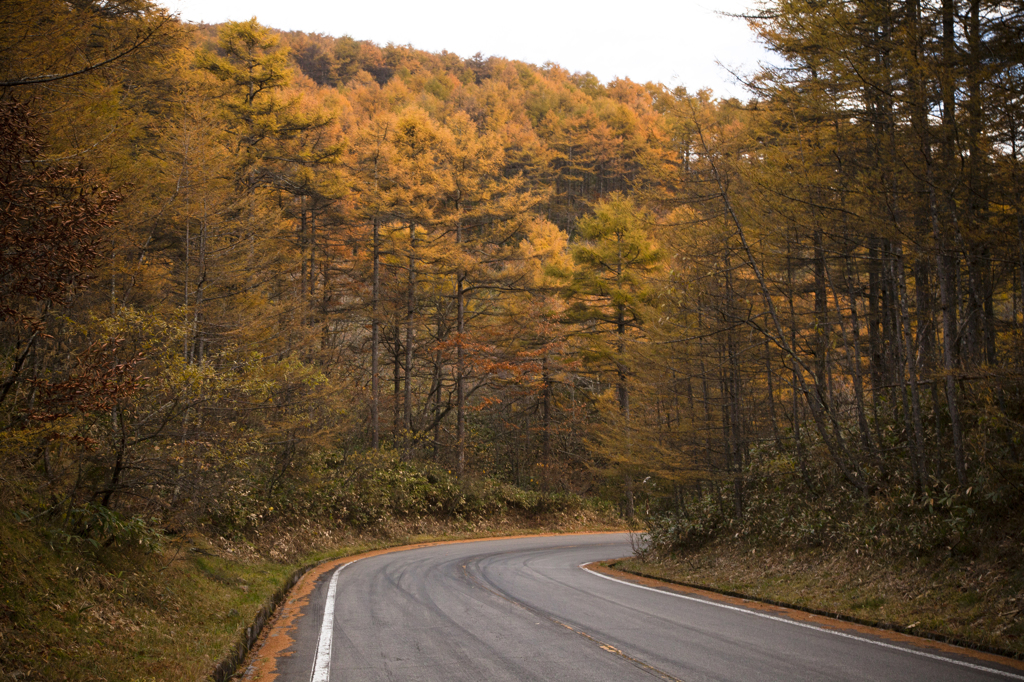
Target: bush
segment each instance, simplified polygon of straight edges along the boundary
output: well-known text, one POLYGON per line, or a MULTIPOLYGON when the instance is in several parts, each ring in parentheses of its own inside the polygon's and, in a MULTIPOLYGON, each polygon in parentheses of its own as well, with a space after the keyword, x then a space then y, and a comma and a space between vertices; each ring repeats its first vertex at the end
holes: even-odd
POLYGON ((576 495, 565 493, 548 493, 526 490, 492 478, 468 478, 460 480, 446 470, 431 464, 414 464, 391 459, 348 487, 339 499, 343 511, 342 517, 354 526, 364 528, 396 519, 419 517, 473 520, 515 513, 529 518, 549 514, 580 511, 584 505, 583 499, 576 495))
POLYGON ((432 463, 404 461, 395 451, 382 450, 374 453, 316 453, 306 460, 304 469, 292 472, 275 486, 272 495, 259 494, 268 486, 266 481, 249 482, 239 479, 225 487, 225 492, 211 503, 207 519, 214 529, 226 536, 259 534, 261 526, 269 520, 300 524, 312 519, 340 521, 359 529, 369 529, 398 520, 431 518, 441 520, 471 521, 511 514, 527 519, 556 514, 577 514, 589 506, 583 498, 571 493, 551 493, 527 490, 492 477, 460 479, 450 471, 432 463))
POLYGON ((642 539, 642 551, 663 555, 700 548, 715 538, 722 529, 729 526, 730 522, 720 504, 708 493, 698 497, 695 503, 691 504, 687 513, 677 510, 649 516, 645 519, 646 530, 642 539))
POLYGON ((934 481, 920 493, 915 491, 912 479, 893 474, 868 497, 842 482, 825 463, 810 463, 806 474, 780 464, 785 458, 772 452, 761 452, 752 461, 744 477, 742 517, 735 517, 732 504, 723 504, 708 493, 696 494, 696 500, 688 503, 688 515, 677 511, 654 514, 647 519, 646 541, 652 551, 663 554, 699 548, 728 529, 730 536, 752 545, 799 549, 814 548, 859 549, 878 556, 895 558, 960 555, 974 557, 994 546, 1019 546, 1020 530, 1014 522, 1024 511, 1024 466, 1003 463, 998 470, 979 467, 973 472, 973 485, 963 490, 954 484, 934 481))
POLYGON ((154 524, 139 516, 125 517, 114 509, 95 503, 91 503, 80 507, 72 507, 66 510, 59 522, 50 531, 53 538, 64 544, 84 544, 96 549, 113 545, 128 547, 138 547, 148 552, 159 549, 162 536, 154 524))

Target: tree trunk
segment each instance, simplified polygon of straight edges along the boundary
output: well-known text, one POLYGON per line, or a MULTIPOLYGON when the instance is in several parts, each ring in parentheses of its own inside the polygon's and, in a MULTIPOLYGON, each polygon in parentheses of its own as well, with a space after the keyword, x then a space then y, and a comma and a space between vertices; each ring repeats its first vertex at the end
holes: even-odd
POLYGON ((543 392, 542 400, 543 438, 543 448, 542 452, 543 460, 546 466, 549 465, 552 451, 551 427, 552 429, 551 419, 552 385, 548 366, 549 362, 547 355, 545 355, 542 361, 542 370, 543 392))
POLYGON ((380 249, 379 218, 374 217, 372 238, 373 260, 371 312, 372 317, 371 322, 371 446, 375 451, 379 450, 380 437, 379 420, 380 405, 379 364, 379 349, 380 341, 379 318, 380 296, 380 249))
MULTIPOLYGON (((957 335, 956 257, 948 250, 949 242, 939 213, 940 205, 936 195, 934 177, 929 177, 931 188, 932 225, 937 252, 937 276, 939 280, 940 301, 943 317, 943 355, 947 404, 954 447, 954 459, 958 482, 962 488, 967 485, 966 466, 955 381, 955 344, 957 335)), ((942 122, 940 139, 941 169, 941 181, 939 185, 942 207, 949 220, 955 239, 958 235, 956 200, 954 196, 955 178, 955 130, 956 85, 954 80, 955 66, 958 60, 955 43, 955 0, 941 0, 942 24, 940 86, 942 105, 942 122)), ((928 167, 931 176, 931 163, 928 167)))
MULTIPOLYGON (((867 455, 879 465, 880 469, 884 472, 884 462, 878 457, 867 418, 863 382, 861 334, 857 298, 848 255, 844 263, 844 276, 849 304, 852 345, 847 344, 848 362, 853 383, 861 446, 867 455)), ((839 304, 837 299, 836 306, 838 311, 839 304)))
POLYGON ((764 341, 765 365, 767 377, 767 388, 768 414, 773 438, 777 448, 781 449, 782 443, 781 437, 778 426, 775 401, 775 394, 770 343, 767 338, 764 341))
MULTIPOLYGON (((463 476, 465 465, 465 391, 464 386, 465 364, 464 337, 465 324, 464 273, 461 267, 457 270, 456 302, 457 306, 457 341, 456 386, 457 421, 456 437, 457 443, 457 473, 459 477, 463 476)), ((460 223, 456 229, 456 242, 461 248, 462 240, 462 227, 460 223)))
POLYGON ((405 356, 404 427, 406 431, 406 437, 411 439, 413 426, 412 421, 412 375, 414 334, 414 322, 416 299, 416 266, 415 262, 416 232, 415 225, 409 224, 410 240, 408 262, 408 281, 406 325, 405 356))
POLYGON ((815 309, 814 326, 815 348, 814 346, 815 362, 814 381, 819 390, 823 395, 827 395, 825 378, 828 359, 829 337, 829 323, 827 299, 826 269, 823 232, 817 228, 813 233, 814 258, 813 262, 814 284, 814 303, 815 309))
MULTIPOLYGON (((902 245, 897 244, 895 248, 895 257, 892 263, 894 278, 898 283, 897 292, 902 321, 901 349, 904 356, 910 391, 909 398, 910 402, 909 411, 905 405, 905 419, 910 422, 913 438, 910 449, 916 492, 921 493, 925 485, 923 468, 924 454, 924 439, 917 376, 917 365, 913 348, 913 331, 911 327, 902 250, 902 245)), ((906 392, 903 392, 905 404, 907 399, 906 392)))

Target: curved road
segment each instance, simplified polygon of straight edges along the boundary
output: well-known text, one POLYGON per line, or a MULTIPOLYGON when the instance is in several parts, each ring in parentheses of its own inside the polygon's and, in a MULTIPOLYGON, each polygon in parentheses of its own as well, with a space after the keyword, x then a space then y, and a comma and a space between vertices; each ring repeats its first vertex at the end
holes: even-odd
POLYGON ((1022 664, 871 629, 687 590, 639 585, 581 568, 583 564, 632 554, 627 534, 602 534, 523 538, 431 546, 363 558, 323 573, 290 625, 289 646, 274 660, 276 675, 261 678, 280 682, 433 681, 633 681, 663 680, 752 682, 757 680, 820 681, 910 680, 960 682, 1024 679, 1022 664), (332 602, 334 608, 325 616, 325 605, 332 602))

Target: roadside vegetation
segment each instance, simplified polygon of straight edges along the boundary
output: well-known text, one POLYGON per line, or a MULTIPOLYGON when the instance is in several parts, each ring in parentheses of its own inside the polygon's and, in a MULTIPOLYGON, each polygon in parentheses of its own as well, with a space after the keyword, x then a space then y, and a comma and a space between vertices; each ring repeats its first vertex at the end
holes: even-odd
MULTIPOLYGON (((865 498, 853 492, 809 495, 802 475, 785 455, 762 450, 746 484, 744 514, 737 517, 732 501, 720 485, 704 485, 701 492, 677 501, 663 493, 650 498, 636 556, 614 565, 621 570, 801 608, 1024 658, 1024 546, 1019 520, 1023 514, 1021 470, 1013 465, 987 473, 986 493, 950 486, 925 494, 914 494, 910 481, 890 481, 891 491, 865 498)), ((822 463, 807 470, 817 491, 844 489, 830 477, 830 469, 822 463)))
POLYGON ((621 521, 608 507, 573 496, 530 492, 488 480, 461 482, 397 463, 377 471, 346 498, 345 516, 335 518, 321 510, 306 517, 283 511, 255 519, 245 514, 243 523, 214 521, 180 533, 160 533, 139 519, 94 518, 92 535, 85 536, 43 518, 29 518, 8 504, 0 508, 0 572, 6 577, 0 585, 0 671, 5 680, 99 682, 171 682, 208 679, 226 655, 233 651, 258 612, 296 570, 322 561, 387 547, 431 541, 539 533, 621 529, 621 521))
POLYGON ((786 606, 1013 657, 1024 658, 1020 618, 1022 581, 1019 571, 987 556, 968 561, 900 557, 891 561, 852 550, 792 549, 775 545, 752 545, 724 538, 698 550, 659 557, 636 558, 613 563, 612 567, 631 573, 786 606))
POLYGON ((110 648, 153 662, 137 676, 158 678, 164 653, 154 622, 193 602, 211 616, 229 639, 270 586, 313 552, 412 536, 590 526, 619 516, 647 524, 644 559, 678 567, 716 557, 774 557, 771 566, 827 566, 817 584, 866 584, 842 566, 862 566, 882 581, 838 601, 922 628, 962 627, 970 638, 1020 650, 1024 476, 1024 8, 1000 2, 765 2, 746 16, 777 61, 747 75, 748 100, 593 75, 478 54, 468 58, 355 39, 275 30, 252 20, 188 27, 149 0, 6 0, 0 4, 0 498, 3 509, 3 569, 13 575, 0 616, 0 668, 25 680, 97 673, 102 627, 132 634, 110 648), (933 616, 896 607, 891 586, 910 576, 914 600, 938 598, 933 616), (169 597, 141 597, 163 579, 169 597), (74 622, 94 641, 74 643, 74 622))

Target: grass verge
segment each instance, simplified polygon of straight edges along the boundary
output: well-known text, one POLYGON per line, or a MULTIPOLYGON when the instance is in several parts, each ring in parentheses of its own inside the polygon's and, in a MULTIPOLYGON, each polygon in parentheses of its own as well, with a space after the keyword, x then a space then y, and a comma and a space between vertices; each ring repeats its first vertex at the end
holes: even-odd
POLYGON ((979 648, 1024 659, 1024 567, 1009 567, 980 560, 929 559, 889 561, 852 551, 800 550, 753 547, 734 541, 719 540, 699 549, 674 557, 635 558, 616 562, 612 567, 625 571, 758 600, 767 601, 979 648))
POLYGON ((297 568, 321 561, 381 548, 420 542, 517 534, 620 529, 614 521, 589 512, 523 518, 509 515, 472 522, 423 520, 407 523, 392 522, 372 535, 359 535, 344 527, 265 528, 255 538, 231 540, 194 534, 166 539, 158 551, 148 553, 133 547, 86 548, 47 534, 42 527, 21 522, 5 511, 0 514, 0 636, 0 681, 149 682, 207 679, 225 655, 232 650, 261 607, 297 568))

